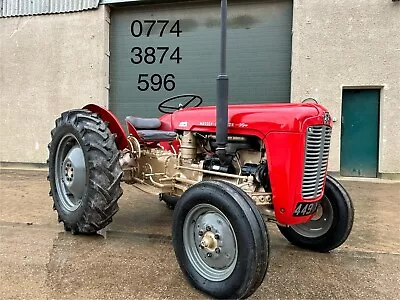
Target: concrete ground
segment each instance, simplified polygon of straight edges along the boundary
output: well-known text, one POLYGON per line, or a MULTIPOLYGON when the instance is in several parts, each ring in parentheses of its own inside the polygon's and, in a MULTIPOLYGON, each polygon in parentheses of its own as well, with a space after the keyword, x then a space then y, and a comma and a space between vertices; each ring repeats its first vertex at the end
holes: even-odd
MULTIPOLYGON (((143 194, 124 184, 124 194, 120 201, 120 209, 105 236, 74 236, 63 231, 62 225, 57 223, 51 200, 47 195, 49 190, 45 172, 0 170, 0 299, 170 299, 207 298, 187 283, 177 265, 171 243, 171 211, 154 197, 143 194)), ((274 224, 269 224, 271 243, 270 267, 266 279, 251 299, 398 299, 400 295, 400 183, 382 183, 343 181, 344 185, 352 195, 356 211, 356 216, 353 231, 346 243, 329 254, 321 254, 304 251, 290 245, 277 231, 274 224)))

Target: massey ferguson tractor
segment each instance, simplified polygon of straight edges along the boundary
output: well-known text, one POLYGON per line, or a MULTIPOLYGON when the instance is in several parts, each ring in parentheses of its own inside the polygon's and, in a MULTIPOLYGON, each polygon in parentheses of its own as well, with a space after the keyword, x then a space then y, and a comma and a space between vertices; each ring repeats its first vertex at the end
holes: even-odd
POLYGON ((163 116, 155 118, 126 117, 127 134, 116 117, 108 109, 92 104, 87 105, 81 109, 66 111, 56 120, 49 146, 49 178, 54 207, 66 231, 77 233, 95 233, 107 226, 118 209, 117 201, 122 195, 121 181, 134 186, 140 190, 156 195, 173 209, 172 242, 180 268, 193 286, 215 298, 246 298, 255 292, 265 277, 269 261, 269 237, 265 221, 275 222, 283 236, 294 245, 318 252, 328 252, 344 243, 352 228, 354 211, 351 199, 341 184, 326 173, 332 129, 332 121, 327 109, 315 103, 305 103, 228 105, 228 78, 226 74, 226 0, 221 1, 221 72, 217 79, 217 105, 202 107, 202 98, 197 95, 182 95, 163 100, 158 107, 163 116))

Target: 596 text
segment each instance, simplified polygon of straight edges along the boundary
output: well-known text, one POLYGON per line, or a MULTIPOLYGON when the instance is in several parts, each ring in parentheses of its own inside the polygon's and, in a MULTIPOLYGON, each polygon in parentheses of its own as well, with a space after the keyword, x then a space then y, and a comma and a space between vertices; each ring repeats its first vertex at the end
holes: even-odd
POLYGON ((175 76, 172 74, 168 74, 164 76, 163 76, 159 74, 151 74, 153 75, 145 74, 139 74, 138 80, 138 84, 137 86, 140 91, 147 91, 149 88, 154 91, 158 91, 162 89, 163 88, 167 91, 171 91, 175 89, 175 80, 174 82, 175 76))

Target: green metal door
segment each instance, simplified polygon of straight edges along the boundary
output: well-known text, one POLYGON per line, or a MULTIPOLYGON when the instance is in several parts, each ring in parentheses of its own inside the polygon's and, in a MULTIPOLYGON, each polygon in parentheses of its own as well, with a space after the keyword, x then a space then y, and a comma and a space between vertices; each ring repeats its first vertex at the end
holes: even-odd
POLYGON ((379 102, 380 90, 374 89, 347 89, 343 90, 342 105, 341 147, 341 153, 340 157, 341 165, 341 176, 364 177, 377 177, 378 167, 379 121, 379 102))
MULTIPOLYGON (((110 96, 109 107, 121 121, 129 114, 143 117, 158 116, 157 105, 165 98, 185 93, 198 94, 204 99, 204 105, 214 105, 216 96, 216 80, 219 70, 220 30, 219 26, 220 6, 218 2, 189 2, 184 3, 156 4, 135 5, 131 7, 113 8, 111 12, 110 39, 110 96)), ((284 0, 276 1, 236 2, 229 2, 228 13, 228 46, 227 69, 230 80, 230 103, 290 102, 291 41, 292 19, 292 1, 284 0)))

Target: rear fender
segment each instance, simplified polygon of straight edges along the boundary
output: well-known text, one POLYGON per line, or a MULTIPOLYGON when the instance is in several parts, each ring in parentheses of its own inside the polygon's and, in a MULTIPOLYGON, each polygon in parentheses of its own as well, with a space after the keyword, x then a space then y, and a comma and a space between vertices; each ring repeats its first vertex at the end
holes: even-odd
POLYGON ((126 124, 128 129, 128 133, 132 136, 138 140, 138 141, 143 143, 143 142, 138 133, 136 129, 132 124, 132 123, 127 120, 126 119, 126 124))
POLYGON ((115 140, 118 150, 122 150, 128 147, 128 142, 125 131, 124 130, 121 124, 113 113, 104 107, 94 104, 89 104, 85 106, 84 105, 83 109, 86 109, 98 114, 99 116, 103 121, 108 123, 108 127, 110 130, 115 136, 115 140))

